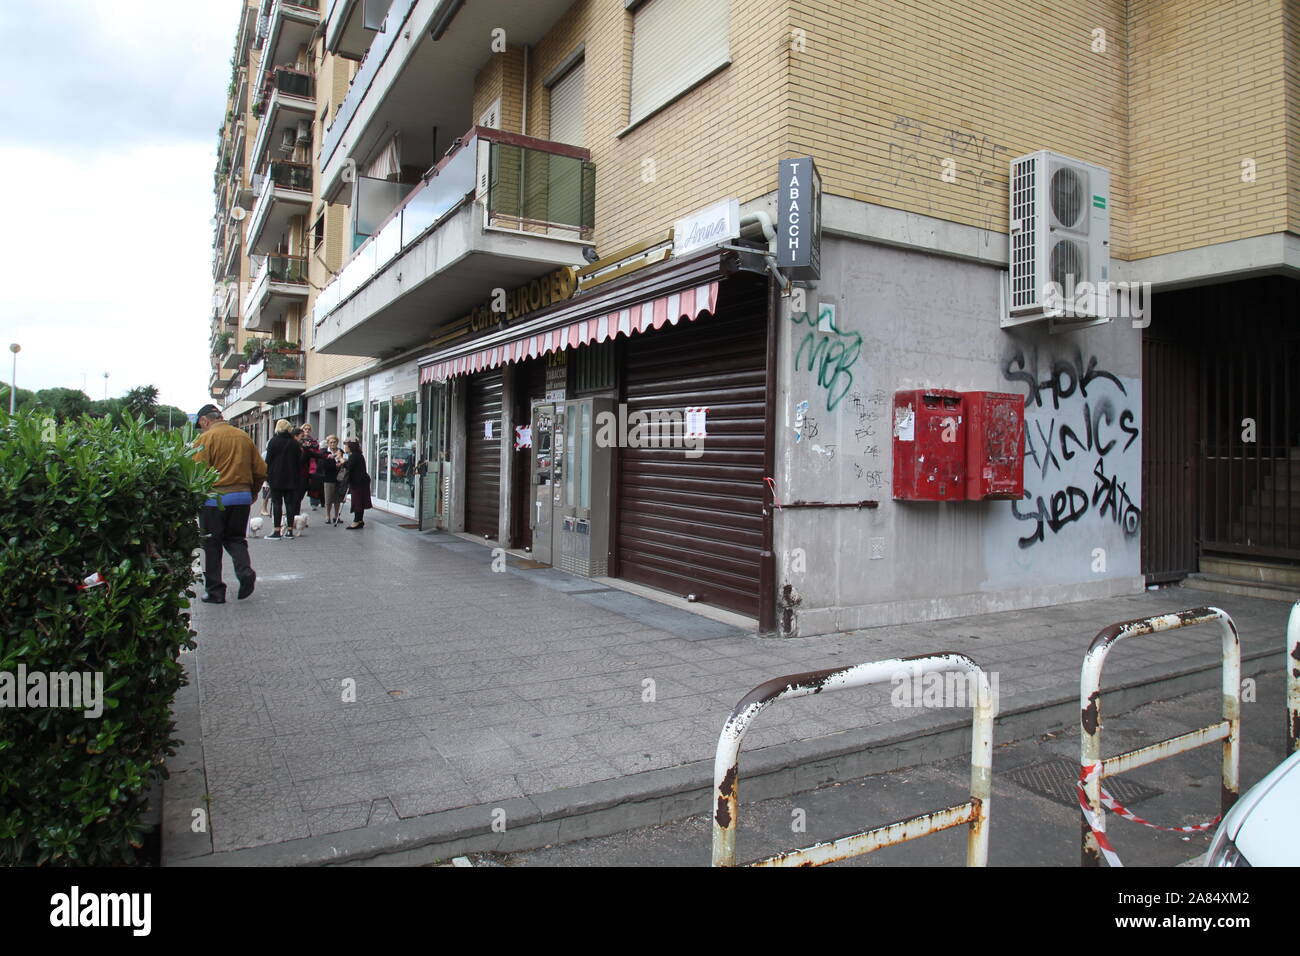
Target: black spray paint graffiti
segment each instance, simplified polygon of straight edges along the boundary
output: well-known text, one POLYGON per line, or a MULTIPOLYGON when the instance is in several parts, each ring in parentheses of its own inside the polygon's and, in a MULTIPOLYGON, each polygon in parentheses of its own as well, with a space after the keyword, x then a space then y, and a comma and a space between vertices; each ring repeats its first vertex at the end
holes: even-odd
POLYGON ((1113 397, 1100 391, 1113 386, 1126 399, 1127 391, 1117 376, 1099 367, 1095 355, 1085 363, 1080 352, 1071 359, 1053 359, 1047 377, 1038 377, 1038 355, 1028 362, 1019 350, 1004 363, 1004 378, 1027 385, 1025 447, 1026 475, 1049 483, 1054 474, 1060 478, 1064 465, 1081 453, 1096 455, 1092 474, 1095 481, 1091 493, 1075 484, 1066 484, 1036 496, 1026 489, 1024 501, 1035 501, 1035 509, 1023 512, 1017 502, 1011 506, 1015 519, 1037 523, 1033 533, 1019 539, 1019 548, 1028 548, 1084 517, 1091 510, 1120 527, 1127 539, 1139 534, 1141 514, 1118 475, 1106 473, 1106 458, 1123 456, 1140 435, 1133 409, 1117 406, 1113 397), (1052 411, 1045 413, 1047 398, 1051 399, 1052 411), (1062 411, 1062 402, 1071 399, 1066 409, 1062 411), (1041 410, 1031 418, 1030 411, 1041 410))
POLYGON ((826 390, 826 411, 833 411, 844 398, 854 383, 852 368, 861 354, 862 338, 861 333, 840 331, 832 322, 828 333, 818 333, 816 319, 807 312, 791 314, 792 323, 810 326, 796 352, 795 368, 803 368, 806 355, 806 370, 815 372, 818 385, 826 390))

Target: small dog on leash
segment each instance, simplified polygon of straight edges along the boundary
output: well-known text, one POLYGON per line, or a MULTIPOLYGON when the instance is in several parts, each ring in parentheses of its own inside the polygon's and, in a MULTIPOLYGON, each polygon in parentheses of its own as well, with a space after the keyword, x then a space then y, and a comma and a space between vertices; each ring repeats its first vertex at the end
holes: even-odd
POLYGON ((250 521, 250 531, 253 536, 260 536, 260 533, 263 526, 263 518, 260 516, 255 516, 250 521))
POLYGON ((307 516, 300 514, 294 518, 294 531, 295 535, 301 534, 302 530, 308 525, 307 516))

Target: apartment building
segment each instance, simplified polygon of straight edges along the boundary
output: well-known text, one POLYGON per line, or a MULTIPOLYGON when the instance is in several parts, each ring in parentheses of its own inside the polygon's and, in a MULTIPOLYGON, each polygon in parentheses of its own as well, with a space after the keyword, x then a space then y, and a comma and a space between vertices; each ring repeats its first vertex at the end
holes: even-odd
POLYGON ((285 384, 319 432, 353 433, 365 443, 381 508, 579 573, 607 577, 741 613, 786 636, 1089 599, 1195 573, 1224 578, 1300 559, 1300 425, 1291 375, 1300 255, 1300 17, 1293 2, 1106 0, 1029 7, 1007 0, 831 3, 818 0, 334 0, 292 55, 314 50, 315 67, 275 47, 263 69, 315 69, 315 122, 303 143, 283 88, 270 144, 292 144, 282 181, 263 179, 244 240, 255 255, 308 258, 308 289, 294 300, 264 274, 251 275, 244 320, 304 345, 306 379, 285 384), (1143 289, 1134 316, 1054 320, 1020 309, 1008 266, 1030 255, 1010 184, 1012 160, 1042 151, 1040 178, 1068 166, 1051 203, 1087 223, 1103 278, 1143 289), (971 427, 976 392, 1023 398, 1023 498, 900 492, 916 419, 894 396, 946 404, 953 423, 971 427), (804 157, 798 176, 819 175, 819 198, 797 225, 820 243, 818 268, 774 269, 790 236, 789 180, 780 189, 781 161, 804 157))
MULTIPOLYGON (((265 444, 275 419, 306 420, 305 396, 309 370, 320 380, 322 362, 309 359, 310 330, 305 323, 314 293, 334 275, 343 262, 342 236, 346 210, 322 202, 314 169, 315 153, 332 106, 337 107, 351 77, 352 63, 324 52, 321 13, 315 0, 253 0, 244 5, 233 58, 230 98, 217 169, 217 198, 212 396, 221 399, 227 418, 265 444)), ((346 369, 367 359, 345 356, 326 365, 325 371, 346 369)))

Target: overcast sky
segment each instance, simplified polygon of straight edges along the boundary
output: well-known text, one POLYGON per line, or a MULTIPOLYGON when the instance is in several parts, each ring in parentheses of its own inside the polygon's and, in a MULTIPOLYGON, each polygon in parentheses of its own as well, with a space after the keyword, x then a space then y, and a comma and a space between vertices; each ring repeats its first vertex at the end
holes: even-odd
POLYGON ((161 401, 192 412, 208 400, 213 196, 212 177, 240 0, 42 0, 36 3, 0 3, 0 52, 6 64, 8 94, 0 98, 0 167, 7 197, 0 251, 4 281, 0 306, 0 375, 7 383, 13 371, 9 343, 20 343, 16 381, 20 388, 83 387, 92 398, 103 398, 107 371, 110 397, 139 385, 157 385, 161 401))

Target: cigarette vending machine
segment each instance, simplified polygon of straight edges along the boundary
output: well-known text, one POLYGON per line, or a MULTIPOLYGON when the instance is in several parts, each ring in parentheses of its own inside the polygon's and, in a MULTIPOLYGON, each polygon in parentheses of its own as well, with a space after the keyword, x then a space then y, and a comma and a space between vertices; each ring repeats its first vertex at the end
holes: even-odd
POLYGON ((532 484, 534 495, 532 518, 533 559, 585 577, 607 575, 611 517, 612 442, 596 442, 601 413, 613 416, 613 399, 591 398, 535 403, 532 412, 532 484))

